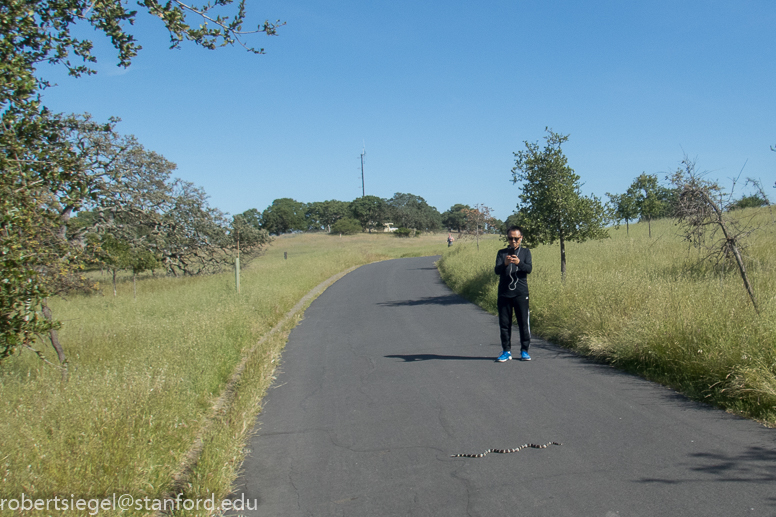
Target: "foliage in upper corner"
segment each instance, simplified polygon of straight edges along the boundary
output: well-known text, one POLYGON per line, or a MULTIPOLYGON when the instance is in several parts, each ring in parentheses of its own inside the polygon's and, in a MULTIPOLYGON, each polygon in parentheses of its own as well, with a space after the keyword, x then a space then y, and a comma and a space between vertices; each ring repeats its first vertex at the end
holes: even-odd
MULTIPOLYGON (((74 36, 75 25, 88 24, 111 40, 120 65, 127 68, 141 47, 127 29, 134 21, 138 11, 129 10, 123 0, 4 0, 0 5, 0 191, 2 252, 1 267, 3 280, 0 295, 0 360, 20 347, 29 347, 35 337, 60 325, 44 313, 46 298, 68 287, 86 283, 79 273, 83 266, 86 247, 82 240, 67 238, 67 224, 70 216, 95 197, 90 171, 100 168, 102 156, 96 148, 81 148, 74 132, 74 125, 92 134, 112 132, 113 121, 103 125, 50 113, 41 103, 39 93, 50 84, 36 73, 40 63, 64 65, 73 77, 95 73, 90 64, 95 62, 92 41, 74 36)), ((154 0, 144 0, 141 4, 149 13, 160 18, 170 33, 174 48, 186 39, 208 49, 238 43, 253 53, 263 52, 245 44, 241 37, 256 32, 274 35, 279 24, 266 22, 254 31, 243 31, 245 1, 240 1, 233 16, 214 15, 214 11, 229 5, 233 0, 220 0, 197 7, 175 0, 162 4, 154 0), (187 21, 189 14, 205 21, 197 27, 191 26, 187 21)))
POLYGON ((191 41, 205 48, 212 50, 219 46, 225 46, 239 44, 251 52, 259 54, 264 54, 264 48, 257 49, 245 44, 240 38, 245 35, 261 33, 268 35, 276 35, 277 28, 285 24, 279 20, 272 22, 266 20, 254 30, 243 31, 243 25, 246 16, 245 5, 245 0, 241 0, 238 5, 237 12, 231 20, 229 16, 211 16, 210 12, 217 6, 225 6, 231 4, 234 0, 218 0, 212 4, 208 3, 201 7, 186 4, 178 0, 174 0, 163 4, 155 0, 143 0, 142 4, 147 8, 150 13, 160 18, 165 24, 171 35, 171 47, 178 47, 183 40, 191 41), (195 29, 186 23, 186 13, 193 13, 201 17, 205 21, 195 29))
MULTIPOLYGON (((127 31, 127 26, 134 25, 138 11, 128 9, 128 2, 117 0, 5 0, 0 7, 0 33, 3 37, 0 52, 6 65, 3 75, 9 72, 19 77, 16 87, 28 91, 36 90, 41 84, 29 80, 37 64, 45 61, 51 64, 63 64, 73 76, 94 73, 89 64, 97 61, 92 53, 93 45, 92 40, 79 38, 71 32, 76 24, 86 23, 109 38, 116 51, 120 66, 127 67, 141 48, 134 36, 127 31), (71 54, 83 62, 78 64, 71 62, 71 54)), ((284 25, 279 20, 273 23, 266 20, 254 30, 243 30, 246 16, 245 0, 241 0, 232 16, 214 14, 214 10, 228 6, 234 0, 221 0, 198 7, 174 0, 162 4, 156 0, 143 0, 137 3, 160 19, 170 33, 172 47, 178 47, 185 39, 208 49, 237 44, 254 53, 263 53, 263 49, 257 49, 244 43, 243 38, 248 35, 261 33, 276 35, 278 27, 284 25), (197 27, 192 26, 187 18, 191 15, 202 21, 197 27)))

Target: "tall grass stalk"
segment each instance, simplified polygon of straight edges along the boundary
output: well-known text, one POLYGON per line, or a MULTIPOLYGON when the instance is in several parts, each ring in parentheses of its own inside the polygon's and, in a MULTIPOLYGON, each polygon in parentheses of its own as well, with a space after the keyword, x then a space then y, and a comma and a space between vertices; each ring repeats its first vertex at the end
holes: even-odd
MULTIPOLYGON (((133 299, 133 288, 130 276, 118 283, 118 295, 75 296, 51 303, 56 316, 65 323, 59 335, 70 361, 67 381, 31 353, 22 353, 7 360, 0 368, 0 497, 97 497, 126 493, 139 497, 159 498, 169 490, 172 480, 237 364, 308 291, 330 276, 349 267, 382 259, 439 254, 446 248, 445 235, 406 239, 380 234, 340 237, 320 234, 287 236, 277 239, 267 253, 243 270, 240 295, 235 292, 233 273, 197 278, 145 277, 137 281, 137 299, 133 299)), ((299 318, 295 318, 260 346, 248 360, 231 405, 218 414, 204 438, 205 446, 194 471, 188 476, 187 497, 226 496, 241 462, 243 446, 251 430, 287 334, 299 318)), ((12 515, 6 508, 0 515, 12 515)))
MULTIPOLYGON (((697 250, 688 249, 671 220, 653 221, 650 240, 646 223, 630 225, 629 236, 624 228, 610 230, 611 239, 567 245, 568 271, 565 283, 561 281, 558 246, 542 246, 532 250, 533 271, 529 278, 532 332, 542 337, 669 386, 699 400, 703 400, 771 425, 776 425, 776 255, 776 236, 771 225, 753 235, 745 253, 756 293, 762 304, 760 317, 753 309, 736 268, 701 262, 697 250)), ((495 314, 497 278, 493 273, 496 251, 505 243, 491 240, 478 253, 473 246, 462 246, 443 256, 439 266, 445 281, 457 292, 495 314)), ((766 225, 771 219, 766 209, 756 216, 766 225)))

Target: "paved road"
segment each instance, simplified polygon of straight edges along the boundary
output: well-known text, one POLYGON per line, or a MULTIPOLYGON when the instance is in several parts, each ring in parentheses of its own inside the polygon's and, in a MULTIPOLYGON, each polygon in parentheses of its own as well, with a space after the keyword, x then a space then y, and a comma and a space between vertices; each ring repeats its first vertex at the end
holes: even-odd
POLYGON ((309 307, 301 324, 291 333, 276 384, 267 396, 236 498, 258 499, 258 510, 241 514, 268 516, 575 516, 776 516, 776 431, 684 399, 672 391, 584 359, 538 339, 532 345, 533 362, 494 363, 500 350, 496 318, 452 293, 440 279, 432 257, 384 261, 359 268, 333 285, 309 307), (550 441, 562 442, 564 446, 506 454, 491 454, 479 459, 449 457, 458 452, 472 453, 550 441))

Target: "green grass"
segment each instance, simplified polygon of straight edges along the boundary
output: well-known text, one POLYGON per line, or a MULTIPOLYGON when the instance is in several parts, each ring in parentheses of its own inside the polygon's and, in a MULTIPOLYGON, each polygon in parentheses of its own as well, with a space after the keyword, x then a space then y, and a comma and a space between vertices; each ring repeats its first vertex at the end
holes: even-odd
MULTIPOLYGON (((138 297, 133 299, 131 282, 126 277, 118 286, 118 297, 113 297, 109 277, 103 284, 105 295, 75 296, 51 302, 55 316, 65 323, 59 335, 69 360, 68 379, 63 381, 59 372, 26 352, 10 358, 0 368, 0 432, 4 438, 0 447, 0 497, 52 497, 56 496, 101 497, 125 493, 138 497, 158 498, 168 491, 197 434, 206 427, 203 452, 186 486, 187 497, 226 496, 242 460, 242 448, 249 435, 287 334, 299 319, 293 319, 249 355, 250 351, 308 291, 329 277, 352 266, 389 258, 440 254, 446 249, 445 234, 405 240, 382 234, 341 237, 320 234, 287 236, 277 239, 267 253, 243 271, 240 294, 235 293, 233 273, 197 278, 144 278, 138 282, 138 297), (231 404, 213 417, 212 407, 235 368, 244 358, 247 363, 231 404)), ((37 347, 53 357, 43 342, 37 347)))
MULTIPOLYGON (((737 269, 699 264, 697 250, 688 250, 672 220, 653 221, 652 238, 647 237, 647 223, 631 225, 628 236, 624 227, 610 231, 611 239, 567 245, 568 272, 565 283, 561 281, 559 245, 541 246, 532 250, 533 272, 529 277, 532 331, 544 338, 677 389, 691 397, 776 426, 776 296, 776 236, 771 225, 753 235, 745 253, 750 275, 762 311, 759 316, 754 312, 737 269)), ((496 250, 505 245, 495 239, 482 245, 479 254, 472 245, 460 246, 442 258, 439 265, 444 280, 457 292, 495 314, 497 278, 493 273, 496 250)), ((762 210, 755 215, 766 225, 771 220, 768 210, 762 210)))

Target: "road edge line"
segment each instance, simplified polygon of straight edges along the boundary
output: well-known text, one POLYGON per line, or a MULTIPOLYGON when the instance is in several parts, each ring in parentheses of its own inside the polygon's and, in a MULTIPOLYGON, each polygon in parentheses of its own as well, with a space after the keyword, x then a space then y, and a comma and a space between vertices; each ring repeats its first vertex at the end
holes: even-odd
MULTIPOLYGON (((319 284, 303 296, 276 324, 270 331, 263 335, 251 349, 245 354, 240 362, 235 368, 224 388, 221 395, 214 404, 204 424, 200 429, 174 476, 170 488, 161 499, 166 500, 174 500, 176 494, 183 491, 190 475, 196 465, 204 446, 204 438, 209 430, 211 423, 217 415, 230 406, 235 394, 235 388, 242 376, 248 361, 263 343, 276 333, 292 318, 328 288, 341 278, 363 265, 353 266, 330 277, 319 284)), ((157 510, 152 517, 161 517, 165 515, 165 511, 157 510)))

